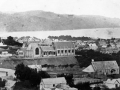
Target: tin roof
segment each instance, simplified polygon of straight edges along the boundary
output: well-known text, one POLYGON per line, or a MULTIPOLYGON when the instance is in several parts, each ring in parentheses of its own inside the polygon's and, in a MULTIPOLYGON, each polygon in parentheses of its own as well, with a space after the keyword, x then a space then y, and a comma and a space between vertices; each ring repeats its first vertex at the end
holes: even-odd
POLYGON ((95 61, 91 63, 93 64, 92 65, 94 69, 95 70, 99 70, 110 69, 119 68, 117 62, 115 61, 95 61))
POLYGON ((51 46, 41 46, 41 49, 44 51, 55 51, 53 47, 51 46))
POLYGON ((73 42, 69 42, 68 41, 64 42, 53 42, 54 45, 56 49, 60 49, 69 48, 74 48, 74 46, 73 42))
POLYGON ((66 84, 66 81, 64 77, 60 77, 56 78, 50 78, 42 79, 43 83, 46 84, 66 84))

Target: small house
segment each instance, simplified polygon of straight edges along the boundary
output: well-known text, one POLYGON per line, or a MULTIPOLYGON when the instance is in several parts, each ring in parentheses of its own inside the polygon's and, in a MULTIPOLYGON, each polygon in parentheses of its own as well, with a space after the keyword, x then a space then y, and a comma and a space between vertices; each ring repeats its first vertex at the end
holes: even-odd
POLYGON ((104 82, 104 85, 111 89, 111 88, 115 88, 120 87, 120 79, 106 79, 108 80, 104 82))
POLYGON ((67 83, 64 77, 60 77, 56 78, 46 78, 41 80, 40 86, 40 90, 44 88, 52 88, 59 84, 64 85, 68 84, 67 83))

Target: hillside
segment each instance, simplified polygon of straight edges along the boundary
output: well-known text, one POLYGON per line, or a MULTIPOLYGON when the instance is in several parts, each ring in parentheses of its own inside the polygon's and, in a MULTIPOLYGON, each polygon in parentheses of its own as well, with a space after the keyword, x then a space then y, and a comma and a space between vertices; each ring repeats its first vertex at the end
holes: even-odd
POLYGON ((84 15, 77 16, 75 15, 68 15, 56 14, 51 12, 37 11, 29 11, 27 12, 23 12, 11 14, 0 13, 0 31, 6 31, 10 32, 19 31, 33 31, 50 30, 67 30, 78 29, 82 29, 99 28, 109 28, 120 27, 120 19, 114 18, 109 18, 101 16, 84 15))
POLYGON ((9 68, 14 69, 14 68, 17 64, 24 63, 26 65, 35 65, 37 62, 37 65, 46 65, 44 64, 51 65, 56 65, 54 66, 65 65, 76 64, 77 65, 78 64, 77 60, 74 56, 70 56, 68 57, 51 57, 47 58, 47 57, 36 59, 32 60, 34 59, 25 59, 11 58, 0 58, 0 68, 9 68))

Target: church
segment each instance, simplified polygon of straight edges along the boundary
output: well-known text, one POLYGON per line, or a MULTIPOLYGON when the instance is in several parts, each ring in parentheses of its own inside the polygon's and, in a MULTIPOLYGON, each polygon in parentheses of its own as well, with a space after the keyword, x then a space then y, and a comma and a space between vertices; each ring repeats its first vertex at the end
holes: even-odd
POLYGON ((17 52, 19 57, 28 58, 38 58, 42 57, 57 56, 62 56, 75 55, 75 46, 73 42, 68 41, 64 41, 60 42, 61 41, 57 42, 52 42, 51 45, 44 45, 39 42, 31 42, 23 43, 23 45, 17 52))

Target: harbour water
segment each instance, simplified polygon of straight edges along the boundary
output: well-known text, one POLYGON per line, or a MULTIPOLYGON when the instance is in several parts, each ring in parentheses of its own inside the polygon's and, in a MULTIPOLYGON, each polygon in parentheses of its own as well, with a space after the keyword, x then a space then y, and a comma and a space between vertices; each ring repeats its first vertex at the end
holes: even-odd
POLYGON ((120 28, 97 28, 95 29, 84 29, 70 30, 64 30, 50 31, 30 31, 18 32, 0 32, 1 33, 0 36, 1 37, 5 37, 10 36, 17 37, 28 36, 35 37, 43 39, 48 37, 49 36, 55 36, 66 35, 70 35, 74 37, 79 37, 80 35, 80 37, 84 36, 96 38, 112 38, 112 37, 116 38, 120 38, 120 28))

